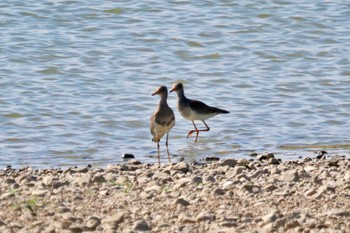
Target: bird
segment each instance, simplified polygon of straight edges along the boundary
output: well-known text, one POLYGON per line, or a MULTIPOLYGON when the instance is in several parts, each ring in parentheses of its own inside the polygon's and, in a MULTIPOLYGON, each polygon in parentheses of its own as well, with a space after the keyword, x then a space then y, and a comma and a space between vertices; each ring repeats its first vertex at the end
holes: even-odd
POLYGON ((166 134, 166 141, 165 143, 167 151, 169 161, 170 163, 170 155, 168 147, 168 138, 170 130, 174 127, 175 123, 175 116, 173 110, 169 106, 167 102, 168 90, 166 86, 160 86, 151 96, 159 95, 160 99, 159 104, 155 111, 152 115, 150 119, 150 131, 153 137, 152 140, 153 142, 157 143, 158 159, 158 164, 160 164, 160 148, 159 143, 162 137, 166 134))
POLYGON ((192 133, 196 132, 196 136, 195 143, 198 139, 199 132, 206 131, 210 130, 209 126, 206 124, 205 120, 206 120, 219 114, 226 114, 230 112, 216 107, 209 106, 202 102, 197 100, 189 99, 185 96, 184 91, 184 87, 182 83, 174 83, 170 92, 176 92, 178 99, 177 106, 180 113, 184 118, 191 121, 195 129, 188 131, 187 138, 191 137, 192 133), (202 121, 206 127, 206 129, 198 129, 195 123, 196 119, 198 121, 202 121))

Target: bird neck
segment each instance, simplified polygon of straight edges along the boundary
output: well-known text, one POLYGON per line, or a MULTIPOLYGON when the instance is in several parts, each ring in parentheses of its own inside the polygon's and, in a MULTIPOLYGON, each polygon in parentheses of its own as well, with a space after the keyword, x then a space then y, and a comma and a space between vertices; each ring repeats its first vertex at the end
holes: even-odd
POLYGON ((161 95, 161 97, 159 103, 160 106, 167 106, 168 105, 167 102, 167 94, 165 94, 161 95))
POLYGON ((184 92, 184 90, 182 89, 180 90, 178 90, 177 93, 179 99, 181 100, 185 100, 186 98, 184 92))

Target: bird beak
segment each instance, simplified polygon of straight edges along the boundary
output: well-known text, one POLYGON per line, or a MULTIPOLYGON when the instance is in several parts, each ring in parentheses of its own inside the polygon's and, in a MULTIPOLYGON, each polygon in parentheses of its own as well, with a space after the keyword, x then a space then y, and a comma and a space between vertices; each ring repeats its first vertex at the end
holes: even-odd
POLYGON ((153 96, 159 93, 158 91, 160 90, 155 91, 154 94, 153 92, 151 96, 153 96))
POLYGON ((174 86, 169 92, 170 93, 174 91, 176 91, 174 86))

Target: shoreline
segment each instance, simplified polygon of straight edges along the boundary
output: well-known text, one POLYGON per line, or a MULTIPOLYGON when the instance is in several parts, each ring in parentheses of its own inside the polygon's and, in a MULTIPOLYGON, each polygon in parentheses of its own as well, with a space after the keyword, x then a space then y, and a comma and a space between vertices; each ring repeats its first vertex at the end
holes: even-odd
POLYGON ((328 159, 306 159, 298 161, 282 161, 272 158, 248 160, 225 159, 208 163, 192 163, 180 162, 172 164, 145 164, 135 160, 131 160, 124 164, 109 165, 105 168, 90 167, 59 169, 33 169, 29 167, 16 169, 9 168, 0 171, 0 232, 113 232, 277 232, 346 232, 350 227, 350 158, 336 156, 328 159))

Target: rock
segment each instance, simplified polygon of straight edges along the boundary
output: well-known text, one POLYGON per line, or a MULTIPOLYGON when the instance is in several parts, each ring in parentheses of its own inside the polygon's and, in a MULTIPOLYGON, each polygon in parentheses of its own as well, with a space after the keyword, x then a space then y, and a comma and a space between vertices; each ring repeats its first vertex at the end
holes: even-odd
POLYGON ((211 183, 215 182, 215 178, 214 177, 210 175, 206 175, 205 177, 204 175, 203 182, 204 184, 211 183))
POLYGON ((220 160, 218 157, 213 156, 210 156, 206 157, 205 161, 208 163, 216 162, 220 160))
POLYGON ((234 183, 231 181, 226 181, 226 182, 222 184, 222 188, 226 190, 227 189, 229 189, 233 187, 234 183))
POLYGON ((11 178, 7 178, 3 181, 5 184, 9 184, 8 185, 16 183, 17 182, 13 179, 11 178))
POLYGON ((222 189, 218 188, 216 188, 213 193, 216 197, 217 196, 224 195, 225 193, 226 192, 222 189))
POLYGON ((139 161, 134 159, 130 159, 132 160, 129 160, 128 164, 134 165, 138 165, 143 164, 139 161))
POLYGON ((265 224, 267 224, 275 222, 277 218, 276 211, 274 211, 262 217, 263 220, 265 224))
MULTIPOLYGON (((53 182, 54 181, 54 177, 50 176, 45 176, 42 180, 43 184, 47 186, 51 186, 53 182)), ((57 178, 55 180, 59 180, 57 178)))
POLYGON ((169 173, 165 172, 156 172, 152 177, 152 179, 159 180, 163 183, 167 183, 172 181, 172 178, 169 173))
POLYGON ((10 198, 15 197, 14 193, 10 192, 9 193, 5 193, 0 196, 0 200, 4 200, 10 198))
POLYGON ((243 184, 240 189, 240 190, 244 190, 249 192, 250 193, 256 193, 260 192, 261 186, 252 184, 243 184))
POLYGON ((180 213, 179 217, 178 218, 179 221, 184 224, 192 224, 196 223, 196 219, 192 217, 191 217, 184 213, 180 213))
POLYGON ((350 210, 340 209, 333 209, 328 212, 327 213, 328 216, 334 216, 345 217, 349 217, 350 215, 350 210))
POLYGON ((281 163, 281 160, 279 159, 274 158, 270 158, 268 161, 269 164, 273 165, 277 165, 281 163))
POLYGON ((36 196, 41 197, 45 196, 48 192, 48 190, 33 190, 31 193, 32 196, 36 196))
POLYGON ((264 153, 260 155, 256 158, 260 161, 267 160, 274 158, 274 154, 272 153, 264 153))
POLYGON ((101 223, 100 219, 98 217, 92 216, 88 218, 86 222, 86 227, 90 230, 95 230, 97 226, 99 226, 101 223))
POLYGON ((277 189, 278 189, 275 185, 271 184, 269 185, 267 185, 264 189, 264 190, 272 192, 273 191, 277 189))
POLYGON ((120 212, 116 214, 108 217, 107 218, 102 220, 102 223, 106 223, 112 226, 117 226, 124 221, 124 219, 126 215, 126 213, 124 212, 120 212))
POLYGON ((319 151, 318 156, 317 154, 316 159, 319 159, 317 160, 322 159, 326 159, 326 154, 328 154, 328 152, 324 151, 319 151))
POLYGON ((197 176, 196 176, 191 179, 191 183, 194 184, 198 185, 203 183, 203 181, 201 177, 197 176))
POLYGON ((298 227, 299 225, 300 227, 300 223, 296 220, 290 219, 289 221, 288 219, 285 225, 285 229, 287 230, 298 227))
POLYGON ((283 173, 282 172, 281 178, 283 181, 288 182, 295 182, 299 181, 299 172, 298 174, 297 170, 293 169, 294 170, 289 170, 283 173))
POLYGON ((122 158, 125 159, 133 159, 136 157, 132 154, 126 153, 122 155, 122 158))
POLYGON ((203 212, 199 214, 198 214, 196 218, 196 221, 199 222, 207 221, 211 222, 215 220, 216 219, 215 215, 212 214, 208 212, 203 212))
POLYGON ((187 163, 183 162, 180 162, 176 164, 173 166, 174 171, 175 170, 180 171, 184 173, 185 173, 189 171, 189 165, 187 163))
POLYGON ((82 227, 79 225, 72 225, 68 228, 70 232, 75 233, 82 233, 83 231, 82 227))
POLYGON ((221 166, 223 166, 234 167, 237 163, 238 162, 234 159, 225 159, 221 161, 221 163, 220 161, 218 165, 221 166))
POLYGON ((148 223, 144 220, 138 220, 140 221, 136 221, 133 227, 133 230, 138 231, 150 231, 151 229, 148 223))
POLYGON ((191 204, 186 200, 182 198, 180 198, 176 199, 173 203, 173 205, 176 205, 187 206, 191 204))
POLYGON ((311 188, 311 189, 305 192, 305 196, 311 196, 315 194, 316 192, 316 188, 311 188))
POLYGON ((90 184, 90 178, 88 174, 86 174, 84 175, 73 178, 75 179, 71 182, 74 184, 80 186, 85 186, 89 184, 90 184))
POLYGON ((184 187, 189 184, 191 183, 192 179, 190 178, 185 177, 183 178, 178 179, 180 180, 175 181, 175 183, 174 187, 177 188, 184 187))

